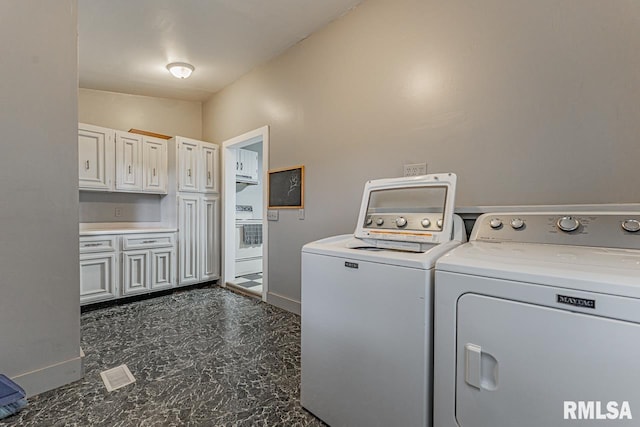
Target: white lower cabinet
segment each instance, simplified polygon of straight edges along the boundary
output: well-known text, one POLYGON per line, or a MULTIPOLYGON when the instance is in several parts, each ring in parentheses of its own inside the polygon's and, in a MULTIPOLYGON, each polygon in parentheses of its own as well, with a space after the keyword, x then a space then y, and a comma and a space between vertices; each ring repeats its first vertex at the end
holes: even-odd
POLYGON ((176 248, 175 233, 150 233, 115 235, 100 235, 80 238, 80 301, 81 305, 156 291, 170 288, 176 285, 176 248))
POLYGON ((175 233, 158 233, 156 234, 135 234, 122 236, 122 284, 123 296, 133 295, 171 287, 175 285, 174 271, 175 233))
POLYGON ((194 194, 183 194, 178 197, 179 237, 178 251, 179 255, 179 285, 185 285, 219 279, 220 240, 219 231, 219 197, 194 194))
POLYGON ((219 226, 219 198, 206 196, 201 199, 201 223, 200 244, 200 280, 202 281, 218 279, 219 275, 220 245, 219 226))
POLYGON ((115 236, 90 236, 86 237, 81 237, 79 243, 80 263, 80 303, 84 304, 103 301, 113 299, 118 296, 117 267, 117 248, 115 236))
POLYGON ((86 304, 96 302, 104 301, 116 298, 118 294, 116 278, 116 254, 107 252, 103 253, 80 254, 80 304, 86 304))
POLYGON ((149 251, 126 251, 122 253, 122 296, 128 296, 151 291, 149 276, 149 251))
POLYGON ((173 248, 164 248, 160 249, 155 249, 150 251, 151 257, 151 280, 150 284, 152 290, 168 288, 174 286, 175 282, 174 278, 175 264, 175 252, 173 248))
POLYGON ((200 195, 183 195, 178 197, 179 213, 179 241, 178 245, 179 251, 179 276, 178 285, 184 285, 197 283, 199 279, 198 269, 199 261, 198 257, 199 253, 199 224, 198 220, 199 216, 200 195))

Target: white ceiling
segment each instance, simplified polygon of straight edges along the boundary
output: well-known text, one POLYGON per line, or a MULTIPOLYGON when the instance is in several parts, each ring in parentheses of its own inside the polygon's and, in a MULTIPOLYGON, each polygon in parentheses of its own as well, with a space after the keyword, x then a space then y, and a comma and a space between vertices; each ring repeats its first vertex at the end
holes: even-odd
POLYGON ((361 0, 79 0, 79 87, 127 93, 190 100, 203 101, 258 65, 269 60, 357 5, 361 0), (190 79, 179 80, 171 76, 165 67, 169 62, 188 62, 196 67, 190 79))

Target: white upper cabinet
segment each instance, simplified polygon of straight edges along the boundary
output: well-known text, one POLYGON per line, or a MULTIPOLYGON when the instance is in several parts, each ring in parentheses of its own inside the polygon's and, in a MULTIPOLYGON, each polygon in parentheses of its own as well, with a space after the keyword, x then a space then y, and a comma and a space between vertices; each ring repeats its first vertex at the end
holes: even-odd
POLYGON ((116 131, 116 190, 125 191, 142 191, 143 188, 142 181, 143 176, 142 171, 142 135, 125 132, 116 131))
POLYGON ((167 194, 168 168, 168 141, 153 137, 89 125, 80 123, 78 127, 79 167, 79 190, 167 194))
POLYGON ((218 146, 211 144, 206 144, 202 143, 202 154, 203 166, 202 183, 201 188, 203 193, 218 193, 218 179, 217 179, 219 160, 219 153, 218 146))
POLYGON ((258 153, 250 150, 242 149, 238 149, 236 153, 236 181, 245 183, 256 184, 258 183, 258 153))
POLYGON ((114 160, 114 131, 106 128, 80 123, 78 127, 79 176, 79 187, 81 190, 104 191, 109 191, 112 189, 114 160))
POLYGON ((182 137, 176 137, 171 140, 171 147, 175 147, 177 171, 177 192, 219 193, 218 181, 219 157, 219 146, 215 144, 182 137))
POLYGON ((193 192, 199 192, 198 172, 199 170, 200 144, 198 141, 183 138, 178 138, 178 191, 193 192))
POLYGON ((167 194, 167 178, 168 174, 167 165, 167 142, 158 138, 148 137, 144 137, 143 140, 143 190, 146 192, 163 194, 167 194))

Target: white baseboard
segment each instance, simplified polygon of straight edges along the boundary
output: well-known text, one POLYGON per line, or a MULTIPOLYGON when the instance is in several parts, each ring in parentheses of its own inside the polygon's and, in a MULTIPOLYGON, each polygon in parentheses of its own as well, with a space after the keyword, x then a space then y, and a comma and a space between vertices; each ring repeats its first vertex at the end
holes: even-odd
POLYGON ((11 379, 23 388, 29 397, 57 388, 80 379, 83 377, 83 365, 82 356, 80 355, 74 358, 32 371, 15 376, 11 379))
POLYGON ((278 294, 271 292, 267 292, 267 300, 266 302, 273 305, 295 314, 300 315, 301 311, 301 304, 300 302, 278 294))

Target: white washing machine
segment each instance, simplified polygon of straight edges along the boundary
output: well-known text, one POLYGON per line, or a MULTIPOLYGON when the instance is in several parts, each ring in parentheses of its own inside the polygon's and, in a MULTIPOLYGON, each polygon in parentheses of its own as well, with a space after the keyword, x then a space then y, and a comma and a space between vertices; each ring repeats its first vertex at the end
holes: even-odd
POLYGON ((433 271, 436 259, 466 240, 462 219, 453 215, 456 176, 451 173, 419 177, 370 181, 366 185, 355 235, 336 236, 305 245, 302 250, 302 352, 301 404, 331 426, 431 426, 432 350, 432 317, 433 271))
POLYGON ((477 221, 469 242, 453 250, 437 262, 435 296, 434 425, 438 427, 526 427, 584 425, 640 426, 640 232, 640 214, 592 212, 569 215, 550 213, 506 213, 482 215, 477 221))

